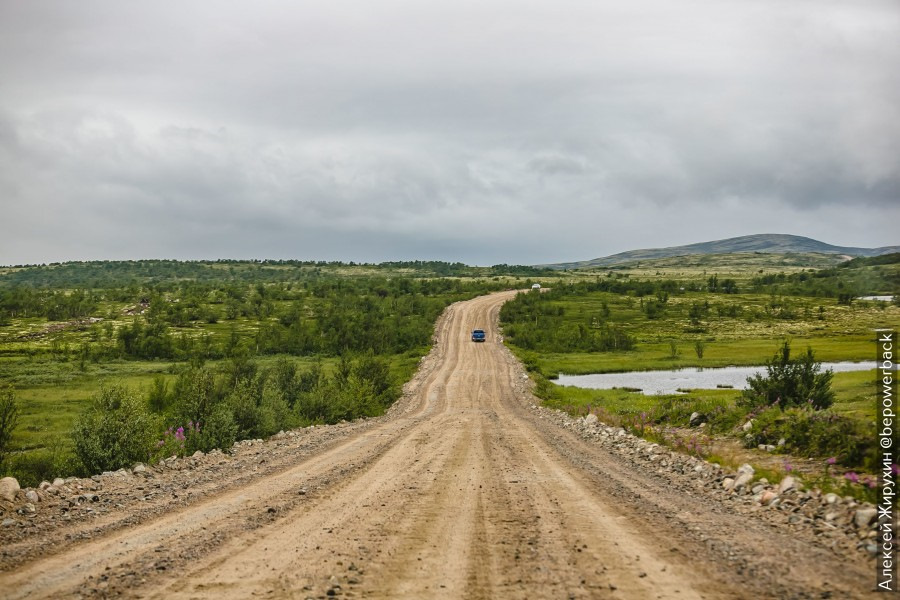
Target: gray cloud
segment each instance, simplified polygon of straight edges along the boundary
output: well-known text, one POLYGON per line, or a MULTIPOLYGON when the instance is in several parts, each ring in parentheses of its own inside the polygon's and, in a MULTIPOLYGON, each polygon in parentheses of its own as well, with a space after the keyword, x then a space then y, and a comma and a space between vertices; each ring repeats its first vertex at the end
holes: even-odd
POLYGON ((873 246, 898 243, 891 224, 900 213, 900 11, 895 2, 700 0, 676 3, 654 0, 614 5, 574 0, 563 5, 534 2, 249 3, 193 1, 174 5, 54 1, 0 4, 0 264, 88 258, 180 257, 289 257, 359 260, 437 258, 483 264, 588 258, 631 248, 678 244, 758 232, 792 232, 843 245, 873 246))

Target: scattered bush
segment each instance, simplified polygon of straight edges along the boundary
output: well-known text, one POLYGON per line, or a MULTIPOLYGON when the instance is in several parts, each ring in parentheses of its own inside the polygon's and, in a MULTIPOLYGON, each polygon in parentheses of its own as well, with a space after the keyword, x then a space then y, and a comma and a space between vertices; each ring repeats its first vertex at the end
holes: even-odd
POLYGON ((56 477, 70 476, 79 470, 78 462, 71 449, 63 447, 58 439, 48 447, 25 453, 17 453, 12 455, 7 462, 7 473, 18 480, 22 487, 36 487, 43 481, 51 481, 56 477))
POLYGON ((741 396, 740 403, 749 408, 764 406, 777 406, 783 409, 793 406, 807 406, 819 410, 827 408, 834 402, 834 392, 830 389, 833 374, 830 369, 820 373, 821 363, 816 362, 812 349, 808 347, 805 354, 798 358, 792 360, 789 341, 785 341, 771 360, 766 363, 767 375, 758 374, 746 379, 749 387, 741 396))
POLYGON ((142 400, 136 393, 124 386, 119 384, 103 387, 92 399, 92 405, 79 416, 75 423, 72 433, 76 455, 87 474, 115 470, 148 460, 154 439, 156 423, 142 400))
POLYGON ((19 414, 15 394, 11 386, 7 386, 4 390, 0 391, 0 466, 3 463, 12 434, 18 422, 18 418, 19 414))
POLYGON ((828 411, 816 411, 805 408, 791 408, 784 410, 773 407, 756 414, 751 430, 745 437, 745 445, 753 447, 759 444, 776 444, 783 439, 785 452, 804 457, 836 457, 836 462, 849 467, 862 467, 873 470, 877 469, 879 457, 878 439, 873 428, 847 417, 828 411))

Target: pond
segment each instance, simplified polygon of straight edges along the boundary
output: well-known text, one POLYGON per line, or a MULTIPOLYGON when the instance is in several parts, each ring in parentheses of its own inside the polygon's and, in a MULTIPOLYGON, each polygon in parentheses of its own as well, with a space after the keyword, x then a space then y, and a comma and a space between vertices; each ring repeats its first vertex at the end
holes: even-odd
POLYGON ((861 300, 876 301, 885 302, 894 302, 894 295, 874 295, 872 296, 863 296, 858 299, 861 300))
MULTIPOLYGON (((747 378, 757 373, 765 373, 765 366, 704 368, 687 368, 675 370, 663 370, 583 375, 568 375, 560 374, 558 379, 554 381, 557 385, 596 389, 629 388, 640 391, 646 395, 678 393, 678 389, 714 389, 718 387, 745 389, 747 378)), ((822 363, 822 370, 829 369, 835 372, 843 372, 876 369, 875 362, 849 362, 822 363)))

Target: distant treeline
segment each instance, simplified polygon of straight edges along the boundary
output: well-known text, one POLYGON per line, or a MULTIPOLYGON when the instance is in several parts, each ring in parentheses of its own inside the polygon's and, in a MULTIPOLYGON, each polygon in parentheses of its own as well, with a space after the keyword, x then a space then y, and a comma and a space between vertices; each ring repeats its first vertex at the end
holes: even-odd
POLYGON ((19 265, 11 267, 0 267, 0 289, 23 286, 60 289, 67 288, 100 289, 133 285, 142 285, 184 280, 200 282, 219 282, 266 283, 311 280, 333 276, 338 270, 343 277, 372 276, 371 270, 384 271, 384 275, 411 277, 475 277, 556 275, 553 271, 529 266, 500 264, 489 267, 473 267, 458 262, 452 263, 437 261, 396 261, 377 264, 329 261, 272 260, 254 261, 218 260, 214 261, 140 260, 136 261, 99 261, 52 263, 44 265, 19 265))
POLYGON ((635 341, 621 327, 599 320, 590 324, 565 321, 565 308, 551 301, 570 295, 582 294, 591 284, 583 284, 579 286, 564 286, 545 293, 534 292, 519 295, 502 306, 500 315, 505 337, 512 343, 526 350, 546 352, 591 352, 634 349, 635 341))
POLYGON ((237 353, 341 356, 348 352, 373 352, 377 355, 399 354, 428 345, 437 316, 451 302, 506 287, 499 281, 450 278, 332 278, 298 283, 250 284, 174 281, 152 286, 131 286, 106 290, 77 290, 69 292, 23 287, 0 291, 0 314, 5 318, 44 317, 57 320, 96 317, 102 321, 87 324, 90 340, 73 349, 62 343, 51 344, 50 351, 63 359, 71 355, 95 362, 112 358, 168 359, 187 360, 193 357, 213 359, 233 356, 237 353), (103 305, 115 304, 104 312, 103 305))
POLYGON ((836 298, 843 303, 849 303, 857 297, 882 293, 892 294, 898 297, 900 290, 900 252, 874 257, 856 258, 832 268, 813 270, 787 274, 783 273, 762 275, 752 279, 749 284, 750 292, 768 292, 791 295, 832 298, 836 298))

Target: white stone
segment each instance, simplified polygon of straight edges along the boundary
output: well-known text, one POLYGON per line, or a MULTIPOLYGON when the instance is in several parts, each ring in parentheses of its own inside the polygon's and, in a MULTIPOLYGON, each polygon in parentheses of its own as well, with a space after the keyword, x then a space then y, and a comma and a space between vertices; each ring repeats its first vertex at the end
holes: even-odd
POLYGON ((796 488, 796 482, 794 478, 790 476, 787 476, 783 478, 778 487, 778 494, 784 494, 785 492, 796 488))
POLYGON ((17 492, 21 489, 17 479, 10 477, 5 477, 0 480, 0 499, 12 502, 15 498, 17 492))

